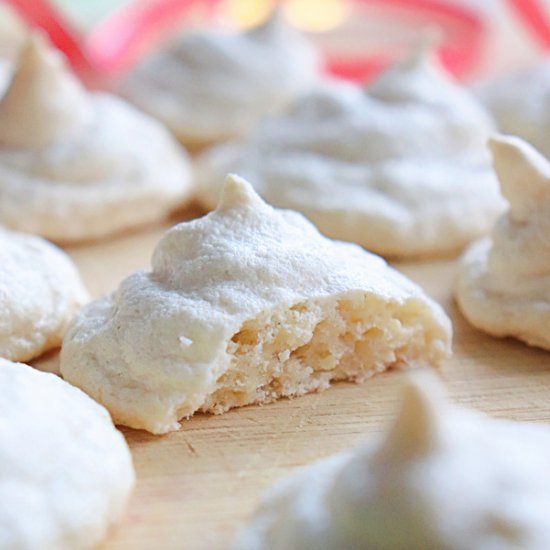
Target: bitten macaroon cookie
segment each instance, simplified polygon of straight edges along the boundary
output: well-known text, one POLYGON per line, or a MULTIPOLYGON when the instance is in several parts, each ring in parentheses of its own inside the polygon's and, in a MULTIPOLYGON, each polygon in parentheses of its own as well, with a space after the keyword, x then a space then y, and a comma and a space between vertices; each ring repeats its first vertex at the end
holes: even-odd
POLYGON ((175 226, 160 240, 154 252, 151 271, 138 271, 123 281, 115 292, 88 305, 73 321, 64 339, 61 355, 62 377, 79 387, 108 408, 115 422, 159 434, 180 428, 178 421, 197 412, 222 413, 233 407, 261 403, 326 389, 332 380, 362 381, 391 367, 436 364, 450 354, 451 324, 443 310, 412 282, 387 265, 384 260, 352 244, 332 241, 320 235, 313 225, 296 212, 275 209, 263 202, 247 182, 235 176, 228 177, 217 209, 205 217, 175 226))

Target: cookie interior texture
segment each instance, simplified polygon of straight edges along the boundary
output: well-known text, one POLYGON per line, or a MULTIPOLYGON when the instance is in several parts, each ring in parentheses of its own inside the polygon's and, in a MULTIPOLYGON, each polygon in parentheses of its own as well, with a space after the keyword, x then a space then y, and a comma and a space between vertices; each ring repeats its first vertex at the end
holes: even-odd
POLYGON ((427 337, 417 311, 412 307, 393 307, 375 297, 365 295, 357 297, 304 301, 291 307, 265 312, 256 318, 245 322, 240 329, 231 339, 227 348, 231 361, 229 368, 216 382, 217 389, 208 397, 199 410, 206 412, 222 413, 233 407, 257 403, 267 403, 282 397, 291 397, 327 388, 331 380, 346 380, 362 382, 376 373, 392 367, 437 361, 439 353, 434 349, 429 357, 424 356, 427 337))

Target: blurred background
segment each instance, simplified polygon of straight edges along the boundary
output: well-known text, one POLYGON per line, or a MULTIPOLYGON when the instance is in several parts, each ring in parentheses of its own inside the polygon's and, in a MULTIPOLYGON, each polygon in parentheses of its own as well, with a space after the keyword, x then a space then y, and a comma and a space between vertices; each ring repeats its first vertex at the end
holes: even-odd
MULTIPOLYGON (((403 50, 409 47, 421 27, 439 26, 442 36, 441 57, 450 70, 461 80, 472 81, 529 65, 542 56, 550 46, 550 0, 341 0, 93 0, 52 0, 48 3, 63 15, 74 36, 89 33, 88 45, 93 55, 108 56, 126 47, 138 35, 148 35, 130 48, 134 52, 112 70, 122 71, 164 40, 183 29, 212 26, 244 29, 262 23, 277 3, 289 22, 299 29, 310 34, 327 54, 329 70, 337 75, 358 80, 367 78, 403 50)), ((10 4, 19 10, 34 11, 36 20, 44 17, 44 0, 10 0, 10 4)))

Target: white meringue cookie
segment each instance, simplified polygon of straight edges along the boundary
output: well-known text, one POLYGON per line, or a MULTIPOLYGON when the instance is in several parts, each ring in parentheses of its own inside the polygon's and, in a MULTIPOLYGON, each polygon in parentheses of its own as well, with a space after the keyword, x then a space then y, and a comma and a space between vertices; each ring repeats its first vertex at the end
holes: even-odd
POLYGON ((71 318, 88 299, 88 295, 83 286, 75 266, 66 254, 50 243, 40 238, 0 229, 0 357, 20 361, 26 361, 60 345, 62 337, 71 318))
POLYGON ((544 60, 526 69, 498 79, 481 87, 478 94, 493 115, 501 132, 516 135, 526 140, 545 155, 550 157, 550 60, 544 60))
POLYGON ((109 409, 116 422, 160 434, 180 427, 177 421, 198 411, 222 413, 232 407, 272 401, 280 397, 298 395, 327 388, 331 380, 361 381, 392 366, 434 364, 450 354, 451 324, 444 312, 415 285, 380 259, 352 244, 331 241, 321 236, 311 224, 296 212, 275 210, 263 202, 248 183, 237 177, 228 177, 217 210, 202 218, 177 225, 160 240, 152 257, 152 272, 138 272, 125 279, 114 293, 90 304, 74 319, 66 335, 61 352, 61 371, 64 378, 87 392, 109 409))
POLYGON ((15 75, 0 103, 0 146, 4 148, 20 148, 33 149, 44 148, 51 144, 78 136, 78 132, 91 124, 93 116, 93 105, 88 93, 76 78, 68 75, 59 54, 53 50, 48 50, 42 38, 38 35, 30 38, 21 55, 15 75))
POLYGON ((455 85, 431 60, 426 51, 420 50, 389 70, 365 90, 345 84, 327 86, 303 97, 283 114, 266 122, 243 144, 224 144, 204 153, 198 162, 199 198, 209 209, 215 205, 219 192, 221 174, 234 170, 253 181, 260 195, 276 206, 293 208, 305 214, 325 235, 354 242, 382 255, 401 256, 433 255, 457 250, 472 239, 488 231, 496 215, 503 207, 485 146, 492 124, 484 109, 464 90, 455 85))
POLYGON ((320 64, 318 54, 307 40, 287 25, 280 14, 276 12, 266 23, 259 27, 243 33, 231 33, 216 31, 185 34, 170 46, 147 59, 130 74, 122 86, 122 93, 140 108, 164 122, 182 142, 194 146, 199 146, 248 133, 264 115, 278 110, 291 99, 310 87, 318 77, 320 64))
POLYGON ((104 537, 109 526, 116 522, 124 511, 135 477, 129 450, 123 437, 114 427, 107 411, 83 393, 52 374, 39 372, 26 365, 13 363, 0 358, 0 531, 0 548, 14 550, 81 550, 95 548, 104 537))
POLYGON ((113 96, 88 93, 65 66, 60 54, 49 48, 40 37, 31 37, 23 49, 12 81, 0 103, 0 223, 13 228, 43 235, 53 240, 66 242, 100 237, 161 218, 188 198, 190 191, 190 174, 186 154, 159 123, 140 113, 113 96))
POLYGON ((546 547, 550 538, 550 478, 547 465, 550 458, 550 429, 546 426, 492 419, 479 413, 452 407, 442 399, 439 388, 430 377, 420 377, 406 385, 397 419, 384 437, 301 469, 279 482, 266 494, 254 516, 238 537, 234 550, 364 550, 539 550, 546 547))
POLYGON ((498 220, 490 237, 475 243, 463 255, 457 281, 456 294, 457 301, 463 313, 473 325, 496 336, 514 336, 530 344, 550 349, 550 236, 550 162, 527 143, 516 137, 499 136, 491 140, 495 170, 500 180, 502 192, 510 204, 509 208, 498 220))

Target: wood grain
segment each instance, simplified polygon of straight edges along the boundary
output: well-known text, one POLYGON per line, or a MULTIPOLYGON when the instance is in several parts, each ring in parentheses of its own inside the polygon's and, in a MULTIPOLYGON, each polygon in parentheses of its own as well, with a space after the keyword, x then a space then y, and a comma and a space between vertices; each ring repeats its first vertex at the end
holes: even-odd
MULTIPOLYGON (((137 486, 125 518, 111 533, 101 550, 222 550, 228 548, 236 530, 253 510, 258 498, 271 483, 294 467, 305 464, 353 445, 359 440, 383 429, 395 410, 401 372, 387 372, 362 385, 338 384, 326 392, 261 407, 246 407, 218 416, 198 415, 183 424, 179 432, 160 437, 128 429, 123 430, 132 450, 138 478, 137 486)), ((476 331, 467 324, 454 305, 451 294, 456 262, 448 260, 425 263, 396 265, 445 307, 454 322, 454 356, 438 369, 451 396, 458 402, 503 418, 550 422, 550 354, 511 340, 498 340, 476 331)), ((104 243, 70 248, 69 252, 80 268, 85 282, 95 297, 116 287, 122 278, 137 269, 148 267, 152 249, 171 222, 104 243)), ((56 371, 57 353, 35 363, 40 369, 56 371)), ((183 218, 195 215, 197 211, 188 211, 183 218)))

